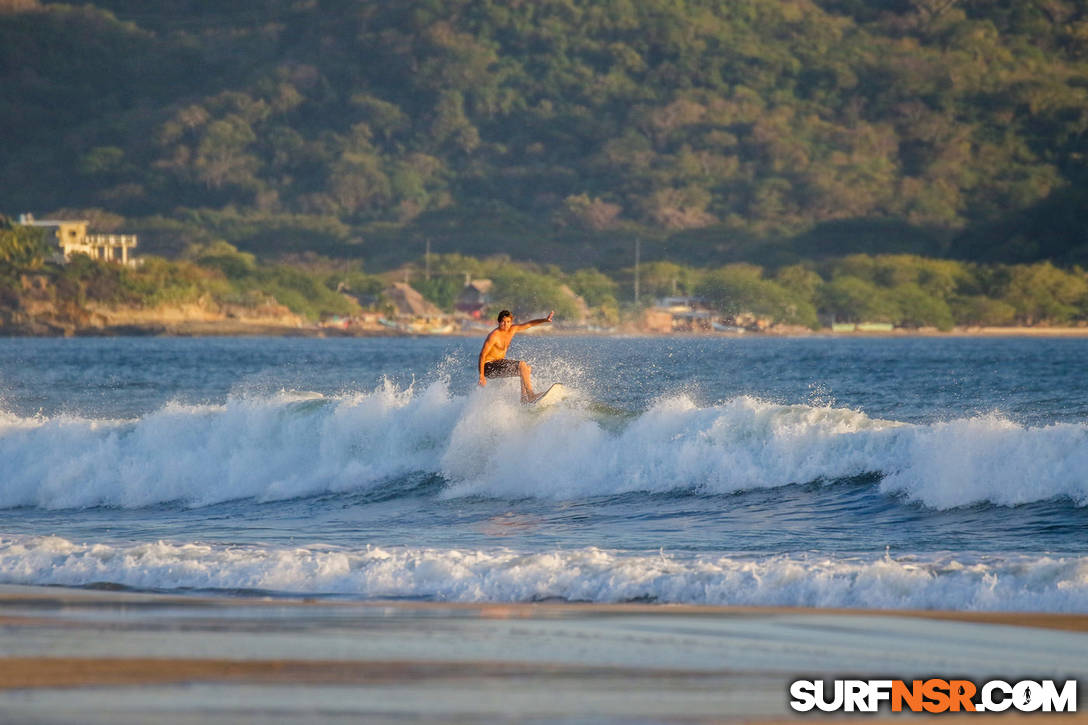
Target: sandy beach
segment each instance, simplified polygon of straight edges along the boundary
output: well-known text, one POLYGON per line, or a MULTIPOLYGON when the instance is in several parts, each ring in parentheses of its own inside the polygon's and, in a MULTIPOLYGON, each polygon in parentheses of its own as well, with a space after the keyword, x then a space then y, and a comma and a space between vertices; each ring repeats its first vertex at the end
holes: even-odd
MULTIPOLYGON (((634 605, 530 604, 462 604, 186 597, 74 589, 0 586, 0 709, 7 722, 161 723, 336 722, 755 722, 788 718, 788 682, 803 676, 1024 678, 1086 676, 1088 615, 926 612, 634 605)), ((1051 716, 1048 721, 1072 721, 1072 716, 1051 716)))

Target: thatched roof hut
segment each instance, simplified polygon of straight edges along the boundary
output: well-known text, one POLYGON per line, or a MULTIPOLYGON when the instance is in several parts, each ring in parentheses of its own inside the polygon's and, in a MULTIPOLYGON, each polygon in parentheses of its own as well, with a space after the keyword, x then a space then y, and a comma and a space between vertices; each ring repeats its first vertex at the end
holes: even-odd
POLYGON ((382 294, 395 307, 397 316, 430 317, 440 316, 444 313, 435 305, 427 300, 416 290, 406 283, 398 282, 385 289, 382 294))

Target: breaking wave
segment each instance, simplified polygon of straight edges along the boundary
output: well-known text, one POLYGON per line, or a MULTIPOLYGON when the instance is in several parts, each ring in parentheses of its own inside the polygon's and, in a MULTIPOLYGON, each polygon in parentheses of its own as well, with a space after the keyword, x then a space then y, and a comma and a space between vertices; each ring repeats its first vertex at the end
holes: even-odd
POLYGON ((109 585, 156 591, 193 590, 346 596, 365 599, 406 598, 456 602, 562 600, 600 602, 648 601, 690 604, 1078 612, 1088 611, 1088 557, 976 557, 970 560, 949 555, 894 558, 775 556, 755 558, 618 553, 595 548, 529 553, 505 550, 310 547, 280 548, 156 542, 119 545, 80 544, 58 537, 0 538, 0 583, 74 586, 109 585))
POLYGON ((292 393, 232 399, 221 405, 170 405, 134 420, 106 420, 75 417, 22 418, 0 412, 0 508, 33 507, 56 509, 101 506, 137 508, 168 503, 199 507, 236 499, 270 501, 332 493, 365 491, 418 471, 442 477, 444 496, 581 498, 635 492, 687 491, 716 494, 877 474, 881 491, 937 510, 981 504, 1008 506, 1050 499, 1068 499, 1074 506, 1088 506, 1088 426, 1079 423, 1026 427, 995 415, 918 425, 871 418, 856 410, 808 405, 781 405, 745 396, 702 408, 683 395, 660 399, 646 410, 629 416, 578 400, 542 411, 525 409, 501 385, 453 396, 442 382, 419 389, 383 385, 372 391, 334 397, 292 393))

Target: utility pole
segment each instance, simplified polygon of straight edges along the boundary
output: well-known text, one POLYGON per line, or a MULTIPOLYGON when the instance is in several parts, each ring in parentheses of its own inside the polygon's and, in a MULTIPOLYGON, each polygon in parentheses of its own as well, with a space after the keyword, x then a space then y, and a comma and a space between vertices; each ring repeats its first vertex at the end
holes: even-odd
POLYGON ((640 239, 636 237, 635 250, 634 290, 634 298, 636 307, 638 306, 640 294, 640 239))

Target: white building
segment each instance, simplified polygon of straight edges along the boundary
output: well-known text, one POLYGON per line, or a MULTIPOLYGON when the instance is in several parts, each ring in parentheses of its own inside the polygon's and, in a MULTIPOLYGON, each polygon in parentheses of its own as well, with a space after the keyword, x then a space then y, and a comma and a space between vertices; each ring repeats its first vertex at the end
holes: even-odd
POLYGON ((81 253, 95 259, 120 263, 124 265, 131 266, 135 264, 135 259, 128 251, 137 246, 138 242, 136 235, 88 234, 87 230, 89 222, 85 220, 37 220, 30 214, 21 214, 17 223, 26 226, 40 227, 52 230, 54 238, 58 245, 64 261, 70 260, 72 254, 81 253))

